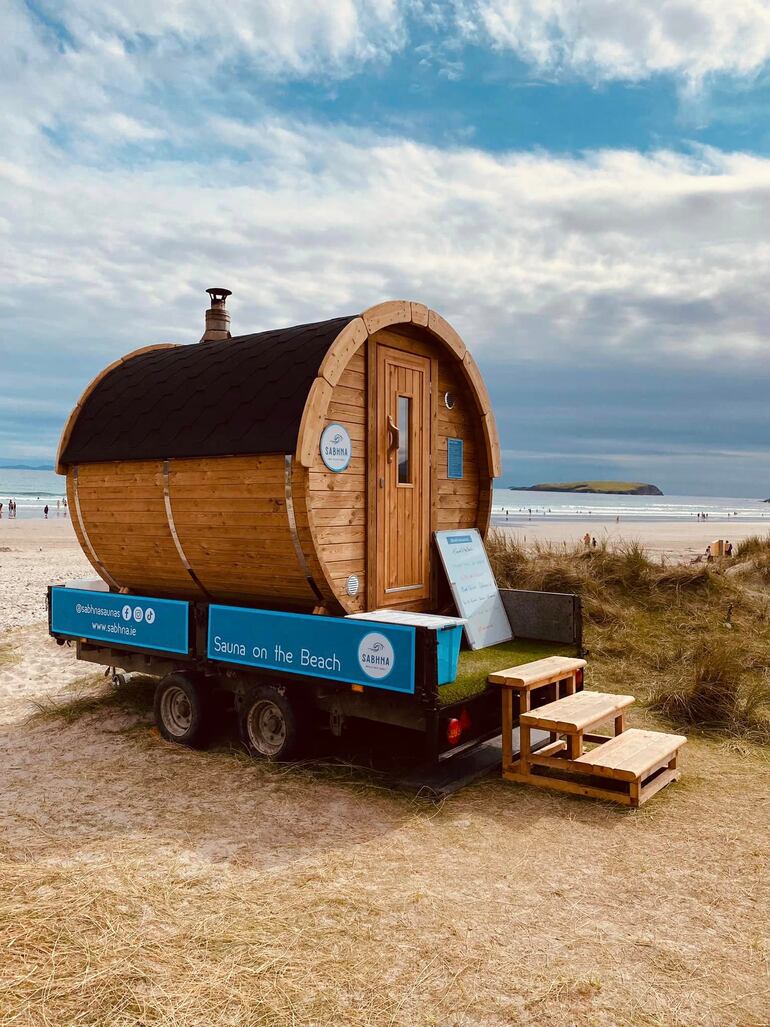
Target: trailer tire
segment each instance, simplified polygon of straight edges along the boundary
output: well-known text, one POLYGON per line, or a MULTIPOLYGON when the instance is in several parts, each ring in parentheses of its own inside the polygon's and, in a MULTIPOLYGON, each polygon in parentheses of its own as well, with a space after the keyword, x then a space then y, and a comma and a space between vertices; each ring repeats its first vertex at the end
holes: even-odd
POLYGON ((202 748, 207 741, 210 724, 209 695, 201 680, 195 676, 177 672, 173 672, 162 679, 156 687, 154 699, 154 712, 156 724, 161 735, 167 740, 193 748, 202 748))
POLYGON ((271 761, 287 761, 298 752, 303 736, 302 723, 297 711, 283 690, 274 686, 260 685, 248 692, 239 702, 238 719, 241 740, 251 755, 271 761))

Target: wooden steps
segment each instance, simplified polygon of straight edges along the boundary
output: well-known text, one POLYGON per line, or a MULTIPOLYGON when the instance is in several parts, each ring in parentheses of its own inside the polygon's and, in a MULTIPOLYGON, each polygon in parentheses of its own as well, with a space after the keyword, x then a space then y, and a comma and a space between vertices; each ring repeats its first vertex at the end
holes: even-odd
POLYGON ((520 752, 517 760, 505 745, 506 733, 511 714, 513 691, 529 696, 534 689, 552 684, 558 671, 548 659, 491 674, 489 682, 501 685, 503 708, 503 775, 505 779, 613 801, 633 807, 639 806, 666 785, 678 779, 677 759, 679 751, 687 740, 684 736, 638 729, 625 730, 625 710, 634 703, 634 696, 574 690, 574 675, 572 693, 531 710, 526 707, 519 712, 520 752), (531 752, 530 732, 536 729, 550 732, 550 743, 536 753, 531 752), (609 720, 614 721, 614 737, 588 732, 609 720), (584 752, 584 743, 594 744, 594 748, 584 752))
POLYGON ((575 762, 592 774, 626 780, 630 780, 650 774, 668 763, 672 755, 672 751, 676 751, 687 742, 686 737, 678 735, 639 729, 628 729, 627 731, 579 757, 575 762))
POLYGON ((576 733, 618 716, 635 701, 634 696, 609 694, 584 690, 553 702, 522 715, 522 719, 531 727, 539 727, 545 730, 576 733))

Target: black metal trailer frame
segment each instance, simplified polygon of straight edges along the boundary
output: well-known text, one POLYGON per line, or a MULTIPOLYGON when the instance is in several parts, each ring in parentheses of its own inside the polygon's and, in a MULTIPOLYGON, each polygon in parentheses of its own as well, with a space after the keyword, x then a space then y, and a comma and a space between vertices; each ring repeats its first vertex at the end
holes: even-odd
MULTIPOLYGON (((134 645, 98 642, 54 631, 51 622, 51 587, 47 589, 49 632, 60 644, 76 644, 77 659, 125 672, 139 672, 165 680, 171 675, 185 675, 210 694, 230 692, 237 712, 257 686, 276 688, 299 710, 312 711, 325 718, 334 735, 339 735, 347 721, 367 721, 411 732, 403 750, 416 754, 406 779, 419 787, 421 778, 431 778, 430 788, 439 792, 455 789, 436 785, 440 778, 451 781, 453 773, 436 774, 437 767, 450 762, 458 765, 454 786, 466 783, 462 773, 477 777, 499 759, 499 747, 485 745, 501 735, 500 691, 491 687, 450 704, 442 704, 439 697, 436 632, 425 627, 415 627, 415 666, 414 693, 404 694, 280 671, 238 666, 209 657, 207 645, 209 603, 190 603, 188 655, 172 654, 134 645), (448 724, 453 721, 471 725, 457 741, 448 741, 448 724)), ((575 595, 500 590, 516 637, 572 644, 579 650, 582 644, 582 618, 579 598, 575 595), (517 626, 526 628, 526 636, 517 633, 517 626)))

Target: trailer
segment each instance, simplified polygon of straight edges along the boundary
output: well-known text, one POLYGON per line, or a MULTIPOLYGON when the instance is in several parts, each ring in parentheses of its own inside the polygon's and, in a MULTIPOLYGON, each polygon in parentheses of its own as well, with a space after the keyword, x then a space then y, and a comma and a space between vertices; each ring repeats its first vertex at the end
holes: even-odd
POLYGON ((113 668, 114 677, 137 670, 158 677, 154 712, 163 737, 188 745, 205 745, 219 708, 233 707, 242 741, 253 754, 275 760, 297 755, 317 727, 338 737, 355 724, 389 730, 400 762, 434 771, 446 761, 472 768, 500 760, 501 699, 487 684, 488 674, 542 655, 575 655, 580 646, 580 612, 577 598, 510 591, 501 604, 486 561, 497 613, 486 629, 451 615, 465 590, 446 569, 446 558, 473 559, 490 525, 493 479, 501 474, 499 444, 491 402, 478 368, 460 335, 439 313, 416 301, 391 300, 339 318, 232 337, 226 289, 212 289, 199 344, 143 346, 110 364, 87 386, 63 428, 56 469, 65 476, 74 529, 98 580, 50 587, 50 632, 61 644, 74 644, 79 659, 113 668), (471 647, 459 652, 464 627, 471 647))
POLYGON ((103 581, 48 587, 49 632, 61 644, 75 645, 77 659, 111 668, 117 684, 126 673, 139 672, 158 678, 153 709, 159 733, 167 740, 192 747, 205 747, 223 708, 234 710, 241 742, 253 756, 282 761, 301 755, 315 735, 340 737, 348 728, 388 727, 404 780, 439 791, 450 791, 500 762, 500 692, 486 683, 489 673, 542 655, 579 653, 581 644, 580 600, 575 595, 502 590, 501 595, 516 639, 476 652, 460 649, 461 618, 406 613, 403 624, 354 617, 333 617, 106 591, 103 581))

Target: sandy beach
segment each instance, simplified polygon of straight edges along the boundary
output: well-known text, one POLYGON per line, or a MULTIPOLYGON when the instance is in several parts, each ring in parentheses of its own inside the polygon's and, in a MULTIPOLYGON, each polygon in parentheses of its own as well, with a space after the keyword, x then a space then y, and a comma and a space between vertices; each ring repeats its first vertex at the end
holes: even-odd
MULTIPOLYGON (((0 1000, 0 1022, 79 1024, 87 995, 94 1025, 246 1023, 242 1010, 268 1010, 262 1022, 380 1027, 422 1024, 597 1024, 760 1024, 763 998, 757 991, 767 877, 760 854, 765 844, 758 804, 767 793, 767 757, 745 745, 738 750, 693 737, 687 748, 684 780, 639 817, 595 803, 486 780, 463 791, 439 808, 368 786, 355 776, 244 761, 227 740, 205 754, 165 743, 152 724, 152 683, 114 693, 99 668, 85 665, 47 636, 44 593, 49 582, 93 575, 67 520, 0 522, 0 864, 0 917, 11 998, 0 1000), (456 1018, 457 966, 463 967, 463 1000, 475 1015, 456 1018), (521 866, 537 866, 537 891, 522 886, 521 866), (352 996, 365 996, 366 1017, 351 1014, 352 996), (562 923, 568 898, 570 934, 540 926, 562 923), (122 1014, 141 988, 141 1011, 122 1014)), ((597 526, 546 522, 516 533, 533 540, 573 543, 587 528, 598 537, 637 538, 670 557, 698 550, 714 533, 705 525, 597 526)), ((640 706, 631 725, 660 727, 640 706)), ((618 683, 601 671, 594 678, 600 688, 618 683)))
POLYGON ((601 542, 617 545, 637 540, 652 554, 673 562, 688 562, 704 552, 707 545, 717 539, 729 539, 734 545, 744 539, 754 535, 767 536, 770 526, 767 521, 702 522, 694 521, 616 522, 614 518, 610 520, 595 518, 567 522, 545 518, 535 518, 509 527, 504 521, 496 523, 495 527, 510 534, 527 546, 537 542, 556 545, 580 545, 586 533, 601 542))

